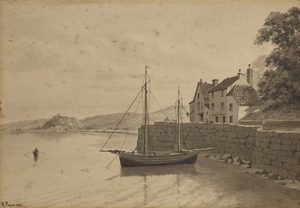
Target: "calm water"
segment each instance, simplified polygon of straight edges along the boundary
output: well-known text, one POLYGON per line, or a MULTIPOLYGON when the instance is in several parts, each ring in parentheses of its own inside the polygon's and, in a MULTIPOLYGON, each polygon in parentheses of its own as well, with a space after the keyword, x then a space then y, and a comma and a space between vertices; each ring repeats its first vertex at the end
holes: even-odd
MULTIPOLYGON (((117 206, 121 207, 128 206, 170 206, 174 207, 186 205, 196 205, 203 202, 205 198, 210 200, 217 197, 205 188, 205 175, 210 176, 210 172, 201 171, 197 165, 169 166, 163 167, 121 168, 118 157, 109 153, 100 153, 99 150, 110 135, 101 133, 25 133, 23 134, 3 134, 1 139, 2 147, 2 201, 6 201, 12 204, 21 204, 25 206, 35 206, 39 207, 52 206, 117 206), (47 154, 40 157, 38 161, 34 162, 32 154, 24 155, 36 148, 47 154), (201 172, 203 177, 201 182, 197 176, 201 172), (113 162, 107 167, 113 159, 113 162)), ((117 134, 106 147, 120 148, 125 135, 117 134)), ((136 145, 136 136, 127 136, 124 150, 133 150, 136 145)))

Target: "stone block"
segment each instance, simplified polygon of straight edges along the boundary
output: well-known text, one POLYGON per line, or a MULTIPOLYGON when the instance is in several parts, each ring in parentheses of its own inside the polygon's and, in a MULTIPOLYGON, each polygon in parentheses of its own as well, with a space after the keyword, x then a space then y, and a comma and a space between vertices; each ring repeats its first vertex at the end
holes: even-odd
POLYGON ((271 162, 271 165, 276 167, 281 168, 282 167, 282 163, 279 161, 275 160, 271 162))
POLYGON ((208 124, 203 124, 202 129, 206 129, 204 130, 208 129, 208 124))
POLYGON ((294 153, 293 151, 286 151, 286 156, 290 158, 293 157, 294 153))
POLYGON ((300 159, 300 152, 296 152, 294 155, 294 158, 300 159))
POLYGON ((270 167, 270 172, 276 175, 277 173, 278 175, 278 168, 273 166, 270 167))
POLYGON ((300 164, 299 163, 299 159, 295 158, 288 158, 288 163, 294 165, 300 164))
POLYGON ((218 131, 214 134, 217 136, 223 137, 224 136, 224 132, 222 131, 218 131))
POLYGON ((228 142, 233 142, 235 140, 233 138, 229 137, 227 137, 226 140, 228 142))
POLYGON ((265 170, 265 172, 262 172, 262 174, 266 173, 266 174, 270 172, 270 168, 271 168, 270 165, 266 165, 266 164, 259 164, 259 168, 265 170), (266 173, 267 172, 267 173, 266 173))
POLYGON ((283 156, 278 156, 277 159, 278 161, 283 162, 288 162, 288 158, 283 156))
POLYGON ((298 140, 299 142, 300 138, 300 134, 298 133, 290 133, 290 136, 288 136, 292 139, 298 140))
POLYGON ((293 170, 293 165, 291 165, 288 163, 283 163, 283 168, 290 171, 293 170))
POLYGON ((262 163, 263 159, 264 158, 260 156, 256 156, 256 162, 258 163, 262 163))
POLYGON ((277 156, 275 155, 270 154, 266 156, 269 160, 274 161, 272 160, 276 160, 277 156))
POLYGON ((214 124, 214 129, 221 130, 223 130, 223 124, 214 124))
POLYGON ((223 126, 223 130, 227 132, 230 132, 232 129, 232 125, 228 124, 224 124, 223 126))
POLYGON ((284 177, 288 177, 288 175, 289 175, 287 170, 282 168, 278 168, 278 175, 284 177))
POLYGON ((281 150, 281 145, 279 144, 269 144, 269 147, 273 150, 281 150))
POLYGON ((283 145, 281 146, 282 150, 286 150, 284 151, 289 150, 290 150, 290 145, 283 145))
POLYGON ((262 143, 263 142, 271 143, 269 142, 271 141, 269 137, 263 137, 262 139, 262 143))
POLYGON ((298 180, 298 182, 300 178, 299 174, 293 171, 288 171, 289 176, 288 177, 294 180, 298 180))
POLYGON ((214 124, 212 123, 210 124, 208 124, 207 129, 214 129, 214 124))
POLYGON ((219 141, 223 142, 227 141, 227 138, 225 137, 220 137, 219 141))
POLYGON ((237 136, 237 132, 230 132, 229 137, 235 138, 237 136))
POLYGON ((299 174, 300 174, 300 165, 293 165, 293 171, 299 174))
POLYGON ((293 139, 293 145, 298 146, 300 146, 300 139, 293 139))
POLYGON ((261 142, 260 146, 263 148, 268 147, 269 147, 269 143, 265 142, 261 142))
POLYGON ((265 157, 265 159, 264 157, 262 163, 266 165, 270 165, 271 163, 271 161, 265 157))
POLYGON ((294 145, 288 145, 288 150, 293 151, 294 151, 298 148, 294 145))
POLYGON ((237 137, 243 139, 247 138, 248 136, 249 138, 249 133, 241 131, 240 130, 237 134, 237 137))
POLYGON ((265 148, 264 147, 263 152, 267 154, 271 154, 272 152, 272 150, 268 148, 265 148))
POLYGON ((292 145, 293 143, 292 139, 290 138, 283 138, 282 140, 282 144, 285 145, 292 145))
POLYGON ((272 136, 274 137, 269 138, 271 139, 271 143, 274 144, 281 144, 281 138, 279 138, 272 136))

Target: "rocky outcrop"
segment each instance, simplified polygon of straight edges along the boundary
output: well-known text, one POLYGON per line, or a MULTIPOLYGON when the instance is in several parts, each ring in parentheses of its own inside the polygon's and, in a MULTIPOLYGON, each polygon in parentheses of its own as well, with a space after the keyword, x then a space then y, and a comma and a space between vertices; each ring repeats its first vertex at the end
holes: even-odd
POLYGON ((41 128, 43 130, 63 130, 67 131, 72 130, 78 130, 82 129, 84 125, 75 118, 73 117, 62 116, 58 114, 44 124, 41 128))

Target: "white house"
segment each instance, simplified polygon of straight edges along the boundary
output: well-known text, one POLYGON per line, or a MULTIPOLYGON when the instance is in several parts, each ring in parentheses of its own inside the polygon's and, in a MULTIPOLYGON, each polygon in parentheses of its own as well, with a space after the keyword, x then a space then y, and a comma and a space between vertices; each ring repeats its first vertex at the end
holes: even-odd
POLYGON ((239 73, 236 76, 224 79, 221 83, 217 85, 213 88, 208 91, 209 96, 210 108, 210 113, 209 120, 218 123, 230 123, 237 124, 239 120, 245 116, 249 107, 256 106, 260 106, 260 100, 257 92, 252 86, 253 72, 249 64, 247 71, 247 78, 239 69, 239 73))
POLYGON ((190 108, 190 122, 203 122, 226 123, 230 123, 237 124, 240 119, 244 117, 247 113, 250 107, 256 106, 260 106, 260 101, 257 91, 252 87, 253 79, 253 72, 249 64, 247 71, 247 76, 241 73, 241 69, 236 76, 224 79, 221 83, 218 83, 218 79, 214 79, 211 84, 203 83, 201 79, 197 86, 193 101, 189 102, 190 108))

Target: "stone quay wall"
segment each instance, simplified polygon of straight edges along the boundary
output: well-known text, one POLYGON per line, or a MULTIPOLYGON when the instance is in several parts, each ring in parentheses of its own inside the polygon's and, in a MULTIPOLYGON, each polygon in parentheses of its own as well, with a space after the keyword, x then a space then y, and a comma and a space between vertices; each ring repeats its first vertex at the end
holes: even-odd
MULTIPOLYGON (((180 145, 181 149, 197 149, 209 147, 213 147, 212 154, 230 154, 234 157, 238 157, 244 160, 251 161, 252 167, 262 169, 279 176, 300 180, 300 134, 296 133, 267 131, 260 130, 260 126, 246 126, 226 124, 214 124, 192 123, 184 123, 180 125, 181 131, 181 138, 180 145)), ((174 123, 160 122, 155 122, 154 125, 147 125, 147 143, 148 151, 166 151, 178 149, 178 124, 174 123)), ((138 135, 137 150, 142 153, 144 146, 144 127, 138 129, 138 135)))

